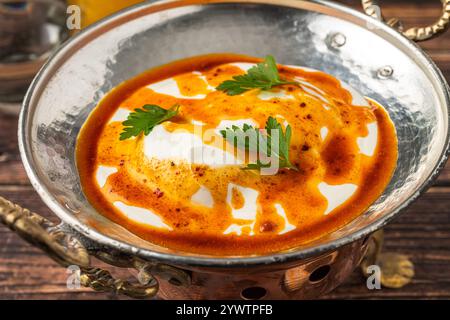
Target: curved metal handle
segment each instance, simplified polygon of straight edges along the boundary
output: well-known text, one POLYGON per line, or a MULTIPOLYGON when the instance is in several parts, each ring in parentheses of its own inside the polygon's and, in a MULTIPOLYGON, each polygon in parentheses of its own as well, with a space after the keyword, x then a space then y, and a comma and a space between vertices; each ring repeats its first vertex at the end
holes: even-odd
MULTIPOLYGON (((443 7, 443 12, 440 18, 434 23, 428 26, 424 27, 415 27, 404 31, 401 21, 395 18, 386 21, 387 24, 396 29, 404 35, 411 40, 418 42, 434 38, 446 31, 450 24, 450 0, 441 0, 443 7)), ((381 9, 376 0, 362 0, 362 5, 366 14, 367 14, 381 21, 386 22, 381 12, 381 9)))
MULTIPOLYGON (((80 284, 98 291, 107 292, 112 292, 125 295, 134 298, 144 299, 153 297, 157 294, 159 286, 156 280, 149 271, 158 270, 154 265, 147 264, 142 262, 138 263, 133 259, 133 266, 145 275, 140 277, 141 284, 136 284, 126 281, 114 278, 108 271, 98 268, 91 267, 90 262, 90 254, 78 239, 65 233, 57 226, 43 217, 19 206, 1 197, 0 198, 0 221, 28 242, 44 251, 53 259, 61 265, 66 267, 71 265, 75 265, 79 266, 81 271, 80 278, 80 284)), ((167 275, 170 270, 172 276, 175 272, 171 269, 168 271, 166 269, 171 267, 167 266, 165 270, 167 275)), ((187 282, 180 281, 181 285, 187 282)))

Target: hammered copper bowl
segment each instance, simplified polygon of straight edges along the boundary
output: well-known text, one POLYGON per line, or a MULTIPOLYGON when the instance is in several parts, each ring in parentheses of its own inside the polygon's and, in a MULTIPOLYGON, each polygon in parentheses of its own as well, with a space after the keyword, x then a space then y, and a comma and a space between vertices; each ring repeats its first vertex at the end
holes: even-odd
MULTIPOLYGON (((312 298, 328 292, 342 282, 360 262, 366 248, 364 240, 412 203, 431 183, 445 163, 449 144, 449 89, 443 77, 432 61, 411 41, 387 25, 368 16, 337 4, 322 1, 268 0, 226 1, 193 0, 189 1, 160 1, 138 5, 91 26, 70 40, 51 58, 34 81, 25 100, 20 120, 19 139, 24 165, 32 183, 44 201, 62 221, 62 225, 52 229, 47 238, 43 236, 36 240, 36 229, 32 238, 65 265, 76 263, 82 265, 82 284, 141 297, 153 296, 157 291, 157 283, 151 280, 151 273, 159 280, 159 293, 162 298, 312 298), (117 85, 149 68, 190 56, 214 52, 230 52, 258 56, 273 54, 280 63, 305 66, 324 71, 339 78, 386 107, 396 127, 399 143, 398 165, 392 180, 381 197, 362 215, 341 229, 314 242, 271 255, 216 257, 177 252, 146 242, 98 214, 87 201, 82 192, 75 162, 75 145, 79 130, 89 114, 104 95, 117 85), (122 282, 120 287, 109 276, 88 268, 87 252, 117 266, 138 268, 147 278, 138 285, 122 282), (99 280, 99 273, 106 277, 99 280)), ((448 11, 441 26, 432 31, 441 31, 448 20, 448 11)), ((12 226, 29 235, 29 227, 12 226)), ((46 222, 35 219, 36 224, 48 229, 46 222)), ((424 34, 416 31, 415 36, 424 38, 424 34)), ((370 11, 370 1, 363 1, 370 11)))

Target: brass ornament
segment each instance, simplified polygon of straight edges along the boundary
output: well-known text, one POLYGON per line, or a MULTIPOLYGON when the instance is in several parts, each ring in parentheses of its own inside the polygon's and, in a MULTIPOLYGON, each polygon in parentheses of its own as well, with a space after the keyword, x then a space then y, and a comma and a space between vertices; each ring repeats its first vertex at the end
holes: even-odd
POLYGON ((75 238, 62 232, 55 225, 45 218, 19 206, 1 197, 0 198, 0 221, 28 242, 38 247, 48 254, 51 258, 61 265, 66 266, 73 265, 77 265, 81 267, 86 267, 90 265, 90 261, 89 254, 79 241, 75 238))
POLYGON ((189 287, 191 284, 191 277, 189 273, 185 270, 178 269, 169 265, 157 263, 151 263, 145 262, 139 259, 134 259, 133 263, 136 270, 138 270, 141 276, 148 277, 156 276, 162 280, 166 281, 172 285, 176 286, 180 286, 189 287))
POLYGON ((362 4, 363 8, 367 15, 369 15, 381 21, 385 22, 390 26, 402 33, 405 36, 411 40, 417 42, 426 40, 431 39, 446 31, 450 24, 450 0, 441 0, 443 7, 443 11, 441 17, 434 23, 428 26, 424 27, 414 27, 404 31, 402 23, 398 19, 394 18, 387 21, 385 19, 381 13, 381 9, 376 0, 362 0, 362 4))
POLYGON ((82 269, 80 280, 81 285, 88 287, 96 291, 103 292, 111 292, 117 294, 126 296, 137 299, 146 299, 153 298, 157 294, 159 287, 158 283, 152 276, 146 284, 134 284, 124 280, 114 278, 108 271, 98 268, 88 268, 86 269, 82 269))
POLYGON ((80 267, 80 284, 96 291, 109 292, 125 295, 132 298, 143 299, 153 298, 158 292, 159 284, 153 274, 174 285, 181 286, 189 286, 191 282, 190 275, 185 271, 166 265, 146 262, 121 253, 98 251, 90 252, 73 236, 65 232, 48 220, 41 216, 0 197, 0 221, 31 244, 37 246, 59 264, 65 267, 76 265, 80 267), (135 268, 140 274, 138 284, 115 278, 106 270, 91 267, 90 260, 90 254, 109 264, 123 268, 135 268))
POLYGON ((368 268, 371 265, 379 265, 381 272, 381 285, 386 288, 399 289, 410 283, 414 276, 414 266, 413 264, 406 255, 388 252, 384 253, 382 251, 382 247, 384 239, 384 235, 383 230, 376 231, 368 241, 367 247, 367 252, 360 265, 360 269, 365 277, 369 277, 368 268))
POLYGON ((413 264, 406 255, 393 253, 382 253, 379 258, 378 262, 381 269, 381 283, 383 287, 390 288, 395 288, 393 289, 401 288, 410 283, 414 276, 414 266, 413 264))
POLYGON ((91 254, 100 260, 108 264, 121 268, 134 268, 139 272, 138 276, 143 279, 146 279, 145 283, 149 282, 149 279, 156 276, 163 280, 167 281, 173 285, 178 286, 189 286, 191 283, 191 278, 187 271, 163 264, 144 261, 138 258, 132 258, 128 255, 119 252, 113 251, 104 252, 106 251, 92 251, 91 254))

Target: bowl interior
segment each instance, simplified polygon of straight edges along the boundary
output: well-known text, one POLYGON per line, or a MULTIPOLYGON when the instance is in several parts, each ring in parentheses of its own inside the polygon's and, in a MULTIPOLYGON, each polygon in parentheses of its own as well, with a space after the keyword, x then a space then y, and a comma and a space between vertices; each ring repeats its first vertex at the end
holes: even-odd
MULTIPOLYGON (((413 200, 436 173, 443 160, 448 142, 448 90, 441 75, 420 49, 387 27, 363 15, 336 5, 320 2, 286 0, 274 1, 269 0, 202 4, 199 0, 197 4, 185 4, 175 1, 141 5, 91 27, 74 38, 53 57, 34 82, 25 101, 21 122, 20 140, 26 168, 34 185, 44 200, 58 216, 92 239, 121 247, 125 250, 140 248, 138 253, 155 257, 172 251, 141 240, 123 228, 102 217, 90 206, 82 192, 75 164, 74 151, 78 132, 90 112, 104 95, 117 85, 149 68, 189 56, 218 52, 229 52, 260 56, 272 53, 280 63, 310 67, 329 73, 346 82, 368 97, 375 99, 387 108, 397 130, 399 142, 398 166, 391 182, 381 197, 365 213, 343 228, 314 242, 289 251, 306 255, 341 245, 375 230, 413 200), (346 42, 341 47, 336 42, 336 34, 346 42), (393 70, 392 76, 385 76, 388 68, 393 70)), ((190 255, 177 253, 181 256, 195 258, 190 255)))

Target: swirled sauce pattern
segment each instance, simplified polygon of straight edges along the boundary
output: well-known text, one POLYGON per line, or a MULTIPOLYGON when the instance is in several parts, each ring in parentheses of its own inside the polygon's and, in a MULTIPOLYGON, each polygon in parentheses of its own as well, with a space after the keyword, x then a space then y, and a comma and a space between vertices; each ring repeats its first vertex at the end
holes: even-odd
POLYGON ((175 250, 214 255, 240 255, 263 254, 288 249, 318 238, 341 227, 362 213, 379 197, 391 178, 397 160, 397 142, 394 127, 385 110, 379 104, 361 97, 357 92, 333 77, 321 72, 290 66, 279 66, 279 73, 284 78, 296 80, 300 85, 283 85, 267 91, 252 90, 235 97, 214 89, 222 82, 243 73, 260 60, 252 57, 227 54, 215 54, 185 59, 149 71, 115 88, 96 107, 83 127, 77 143, 77 161, 84 193, 95 208, 102 214, 146 240, 175 250), (284 126, 292 126, 292 139, 290 149, 290 160, 300 171, 282 169, 275 175, 261 175, 256 172, 240 169, 247 159, 229 150, 229 146, 220 135, 220 130, 233 125, 241 126, 245 123, 263 128, 268 116, 273 116, 284 126), (176 103, 180 104, 179 115, 155 127, 149 135, 120 141, 119 136, 123 128, 122 123, 131 111, 146 104, 155 104, 165 108, 169 108, 176 103))

